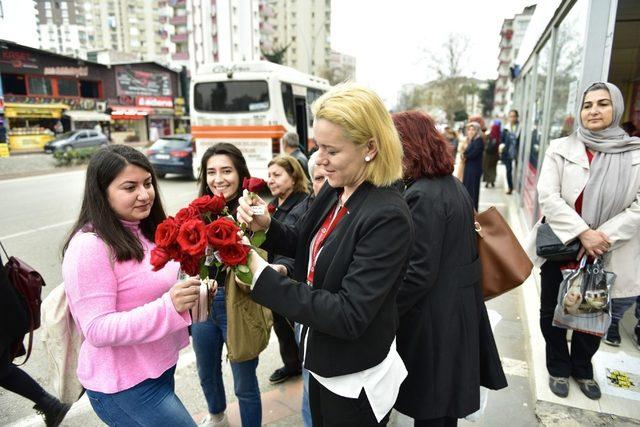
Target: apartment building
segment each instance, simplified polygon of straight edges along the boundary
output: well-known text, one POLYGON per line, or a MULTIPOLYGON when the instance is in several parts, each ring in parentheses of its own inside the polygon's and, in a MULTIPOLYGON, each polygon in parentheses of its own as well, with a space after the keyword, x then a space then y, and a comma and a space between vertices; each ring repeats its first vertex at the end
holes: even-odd
POLYGON ((261 41, 263 54, 273 54, 284 50, 282 57, 282 64, 295 68, 303 72, 328 77, 330 73, 331 46, 330 42, 331 26, 331 0, 260 0, 261 30, 261 41))
POLYGON ((72 56, 81 56, 93 46, 94 39, 91 26, 87 26, 86 18, 85 2, 80 0, 36 0, 35 4, 37 17, 39 45, 41 49, 72 56))
POLYGON ((499 62, 498 67, 498 77, 496 81, 494 96, 494 107, 493 114, 495 117, 506 118, 509 111, 512 107, 514 95, 514 87, 512 69, 536 6, 532 5, 525 7, 523 11, 512 18, 504 20, 501 29, 500 51, 498 58, 499 62))

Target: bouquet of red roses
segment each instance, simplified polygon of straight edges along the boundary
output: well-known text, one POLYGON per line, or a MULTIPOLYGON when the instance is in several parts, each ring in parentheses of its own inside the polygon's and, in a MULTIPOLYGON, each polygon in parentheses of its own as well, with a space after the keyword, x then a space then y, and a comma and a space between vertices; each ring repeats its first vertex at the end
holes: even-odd
MULTIPOLYGON (((251 246, 244 243, 242 237, 245 231, 230 214, 223 196, 212 196, 206 195, 195 199, 186 207, 179 210, 175 216, 166 218, 156 229, 155 238, 156 247, 151 251, 151 263, 156 271, 161 268, 170 260, 178 261, 183 272, 191 276, 199 275, 201 282, 201 296, 213 297, 204 288, 210 291, 213 281, 209 279, 209 267, 214 265, 220 268, 226 268, 243 282, 251 284, 252 278, 251 273, 247 265, 249 253, 252 246, 258 247, 264 242, 265 236, 264 232, 254 233, 250 238, 251 246)), ((260 191, 259 179, 263 188, 266 183, 258 178, 250 178, 251 182, 244 181, 243 187, 252 191, 260 191)), ((198 313, 206 312, 210 304, 209 299, 198 304, 207 307, 191 311, 198 313)), ((203 317, 205 315, 198 314, 194 319, 203 317)))

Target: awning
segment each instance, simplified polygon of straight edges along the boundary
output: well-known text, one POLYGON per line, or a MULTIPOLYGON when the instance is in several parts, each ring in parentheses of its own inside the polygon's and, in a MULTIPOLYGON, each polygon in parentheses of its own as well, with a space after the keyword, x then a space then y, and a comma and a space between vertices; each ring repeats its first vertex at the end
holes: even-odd
POLYGON ((62 110, 69 109, 68 105, 59 103, 51 104, 39 104, 17 103, 5 103, 5 117, 10 118, 49 118, 58 119, 62 117, 62 110))
POLYGON ((112 112, 111 117, 115 120, 141 120, 153 112, 153 108, 147 107, 112 106, 112 112))
POLYGON ((65 115, 71 118, 74 122, 83 121, 111 122, 111 116, 107 114, 95 111, 89 111, 74 110, 65 112, 65 115))

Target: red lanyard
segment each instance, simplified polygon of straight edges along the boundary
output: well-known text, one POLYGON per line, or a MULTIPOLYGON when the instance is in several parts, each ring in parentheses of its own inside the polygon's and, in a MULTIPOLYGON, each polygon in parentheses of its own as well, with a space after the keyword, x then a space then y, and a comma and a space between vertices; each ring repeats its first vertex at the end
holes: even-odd
POLYGON ((336 227, 342 218, 348 213, 346 207, 342 205, 338 210, 338 205, 337 205, 326 217, 321 227, 317 233, 313 242, 311 256, 311 263, 307 279, 308 283, 313 283, 315 266, 320 250, 327 238, 336 227))

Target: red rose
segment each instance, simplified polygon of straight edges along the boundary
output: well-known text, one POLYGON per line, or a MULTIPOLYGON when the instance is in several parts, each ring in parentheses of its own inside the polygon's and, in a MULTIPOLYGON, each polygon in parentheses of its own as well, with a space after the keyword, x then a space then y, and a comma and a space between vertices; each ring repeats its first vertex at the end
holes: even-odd
POLYGON ((225 217, 216 220, 206 226, 206 231, 207 239, 210 245, 217 249, 221 248, 225 246, 235 244, 239 239, 238 233, 239 229, 234 222, 225 217))
POLYGON ((150 262, 153 266, 153 271, 157 271, 164 267, 171 258, 170 254, 162 247, 156 246, 151 252, 150 262))
POLYGON ((173 217, 168 217, 157 227, 154 240, 157 245, 165 248, 175 242, 179 231, 179 225, 173 217))
POLYGON ((199 214, 198 209, 192 206, 187 207, 179 210, 175 217, 176 222, 181 225, 187 221, 193 219, 199 219, 199 214))
POLYGON ((269 205, 268 203, 267 209, 269 214, 273 214, 276 210, 276 206, 274 204, 270 203, 269 205))
POLYGON ((240 243, 229 245, 223 247, 219 249, 218 254, 219 258, 224 264, 228 266, 232 266, 243 265, 247 263, 247 256, 250 251, 250 248, 240 243))
POLYGON ((171 259, 178 261, 181 259, 182 255, 182 251, 179 244, 178 245, 177 241, 164 248, 165 250, 169 255, 171 259))
POLYGON ((204 251, 207 243, 206 234, 206 229, 204 223, 198 219, 190 219, 183 223, 180 228, 177 238, 177 242, 179 243, 181 249, 188 254, 194 256, 200 256, 204 255, 204 251))
POLYGON ((215 214, 220 214, 223 210, 226 205, 226 201, 224 196, 222 195, 215 195, 211 197, 210 202, 207 207, 207 211, 212 213, 215 214))
POLYGON ((212 196, 206 195, 199 197, 192 201, 189 205, 190 206, 196 208, 200 213, 205 212, 207 211, 207 207, 210 202, 212 196))
POLYGON ((199 258, 195 257, 187 256, 189 255, 184 254, 180 261, 181 270, 190 276, 195 276, 199 275, 200 269, 200 262, 199 258))
POLYGON ((258 193, 262 191, 266 187, 267 183, 263 179, 259 178, 244 178, 243 181, 242 188, 254 193, 258 193))

